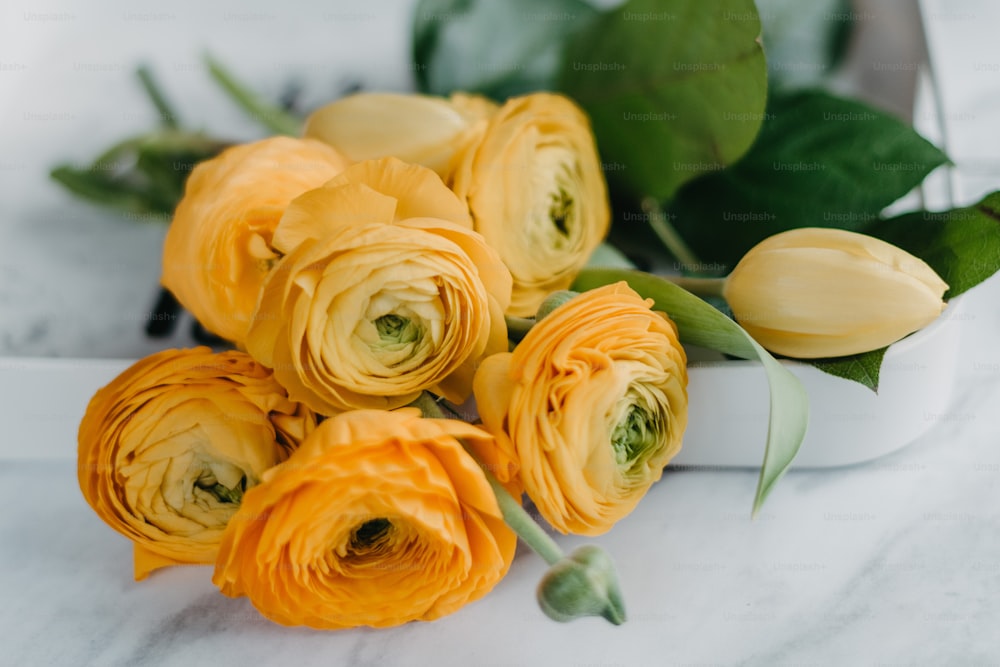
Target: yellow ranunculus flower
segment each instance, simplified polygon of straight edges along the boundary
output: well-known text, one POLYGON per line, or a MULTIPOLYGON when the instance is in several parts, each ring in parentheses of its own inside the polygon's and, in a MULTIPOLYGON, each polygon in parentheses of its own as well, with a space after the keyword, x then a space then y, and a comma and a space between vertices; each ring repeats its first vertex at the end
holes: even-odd
POLYGON ((476 453, 501 481, 519 480, 543 516, 559 531, 590 535, 602 534, 629 513, 661 474, 664 467, 679 450, 687 421, 686 358, 672 321, 662 314, 651 310, 652 300, 643 300, 623 282, 586 292, 557 307, 531 329, 514 351, 486 358, 475 377, 475 395, 484 427, 496 437, 496 445, 476 448, 476 453))
POLYGON ((391 158, 358 163, 325 185, 294 200, 274 233, 274 245, 287 254, 268 276, 247 337, 247 351, 271 369, 292 397, 327 415, 350 409, 399 407, 413 401, 425 388, 460 404, 469 396, 476 366, 484 356, 506 349, 506 327, 502 313, 509 302, 512 278, 498 256, 471 227, 465 207, 431 170, 391 158))
POLYGON ((468 205, 476 228, 498 252, 513 276, 514 286, 509 315, 531 316, 550 292, 567 288, 608 232, 610 217, 607 187, 589 122, 584 113, 567 97, 548 93, 536 93, 508 100, 481 128, 479 136, 469 139, 453 159, 445 180, 468 205))
POLYGON ((239 507, 243 492, 259 483, 265 471, 283 460, 315 426, 315 415, 305 407, 290 400, 268 371, 242 352, 213 353, 205 347, 186 350, 165 350, 139 361, 94 395, 79 426, 78 480, 85 499, 107 524, 133 541, 135 577, 140 580, 159 567, 176 564, 213 562, 226 524, 239 507))
POLYGON ((318 141, 275 137, 253 143, 232 147, 218 156, 197 165, 186 182, 184 197, 179 203, 164 242, 161 282, 209 331, 241 345, 264 278, 279 257, 271 243, 273 230, 289 202, 306 191, 321 185, 342 171, 350 163, 332 148, 318 141))
POLYGON ((264 483, 247 493, 240 511, 229 521, 212 580, 229 596, 246 595, 261 613, 277 623, 327 629, 361 626, 387 627, 415 620, 432 620, 451 613, 488 593, 510 568, 517 539, 504 522, 493 491, 474 459, 464 450, 458 439, 486 444, 493 439, 479 428, 456 420, 423 419, 415 408, 390 412, 363 410, 340 414, 323 422, 289 460, 266 473, 264 483))
POLYGON ((422 95, 390 93, 360 93, 342 98, 315 111, 306 121, 304 136, 324 141, 355 161, 391 157, 426 166, 443 175, 454 154, 477 127, 496 111, 497 105, 483 97, 457 94, 448 99, 422 95))
POLYGON ((800 228, 772 236, 751 249, 740 261, 725 282, 724 295, 740 325, 765 348, 779 354, 801 358, 837 357, 882 348, 931 323, 946 307, 941 298, 949 286, 923 261, 889 243, 865 235, 836 229, 800 228))

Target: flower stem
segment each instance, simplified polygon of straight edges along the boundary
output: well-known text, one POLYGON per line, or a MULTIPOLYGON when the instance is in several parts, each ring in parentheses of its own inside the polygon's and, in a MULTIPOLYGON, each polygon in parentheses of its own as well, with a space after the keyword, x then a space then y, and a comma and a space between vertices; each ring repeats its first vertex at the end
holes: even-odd
MULTIPOLYGON (((553 565, 564 557, 564 553, 558 545, 495 477, 495 476, 480 463, 486 478, 493 490, 505 522, 520 538, 527 545, 546 561, 549 565, 553 565)), ((466 446, 466 450, 475 458, 474 454, 466 446)))
MULTIPOLYGON (((493 491, 504 520, 521 539, 526 544, 551 566, 564 557, 564 553, 558 545, 545 531, 482 463, 467 444, 460 440, 467 453, 473 458, 482 470, 493 491)), ((446 417, 440 407, 429 392, 424 391, 409 405, 420 409, 425 418, 441 419, 446 417)))
POLYGON ((663 278, 696 295, 704 298, 713 297, 722 297, 724 287, 726 282, 726 278, 700 278, 677 276, 662 276, 663 278))
POLYGON ((415 407, 420 410, 424 418, 435 419, 446 419, 447 417, 441 409, 437 402, 430 393, 423 390, 415 400, 409 403, 407 407, 415 407))
POLYGON ((162 125, 168 128, 175 129, 179 128, 178 117, 174 111, 156 82, 150 69, 146 65, 141 65, 136 72, 144 89, 157 111, 162 125))
POLYGON ((508 338, 517 341, 522 340, 527 334, 535 323, 535 319, 506 315, 505 320, 508 332, 508 338))
POLYGON ((297 136, 300 131, 301 123, 298 118, 280 108, 266 102, 258 95, 239 82, 216 60, 211 55, 206 55, 205 60, 212 77, 244 111, 248 116, 274 133, 292 136, 297 136))
POLYGON ((652 197, 646 197, 640 204, 647 216, 650 226, 670 253, 690 271, 696 271, 701 264, 698 258, 689 247, 669 221, 666 214, 656 199, 652 197))

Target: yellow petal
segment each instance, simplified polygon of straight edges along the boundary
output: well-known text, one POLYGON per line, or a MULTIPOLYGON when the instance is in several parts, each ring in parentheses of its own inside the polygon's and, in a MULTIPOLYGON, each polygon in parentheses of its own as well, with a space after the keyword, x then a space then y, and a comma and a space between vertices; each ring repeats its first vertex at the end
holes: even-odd
POLYGON ((487 593, 508 572, 517 539, 503 521, 492 489, 474 460, 456 438, 489 442, 491 436, 474 426, 457 421, 423 419, 415 408, 391 412, 356 410, 324 421, 289 461, 272 469, 264 483, 248 492, 240 512, 231 521, 220 549, 213 580, 227 596, 246 595, 262 614, 279 623, 329 629, 359 626, 387 627, 415 620, 431 620, 452 612, 487 593))
POLYGON ((398 221, 409 218, 425 217, 446 220, 467 228, 472 226, 467 207, 443 182, 434 172, 417 164, 409 164, 393 156, 384 159, 368 160, 354 165, 329 181, 326 187, 358 183, 366 185, 376 191, 397 200, 394 220, 398 221))
POLYGON ((549 93, 536 93, 510 99, 492 115, 479 131, 470 133, 450 165, 446 181, 469 206, 476 228, 498 252, 514 278, 513 296, 506 312, 519 316, 531 316, 549 292, 567 288, 606 234, 611 219, 606 184, 588 119, 570 99, 549 93))
POLYGON ((254 143, 234 146, 212 159, 198 164, 186 182, 184 196, 179 203, 164 241, 161 282, 208 330, 241 345, 261 285, 276 255, 269 246, 273 231, 288 203, 297 196, 327 181, 345 168, 349 162, 340 154, 317 140, 274 137, 254 143))
POLYGON ((417 163, 441 173, 453 154, 455 141, 468 126, 467 116, 443 99, 428 96, 386 93, 362 93, 349 96, 318 109, 305 122, 304 136, 318 139, 332 146, 355 161, 394 156, 411 163, 417 163))
POLYGON ((306 192, 290 202, 274 232, 272 244, 282 253, 288 254, 304 241, 324 238, 342 226, 362 225, 368 223, 391 223, 396 214, 397 200, 392 196, 381 193, 362 183, 349 183, 336 187, 322 187, 306 192))
POLYGON ((863 352, 888 345, 930 323, 941 313, 945 305, 941 298, 947 286, 924 262, 885 242, 864 235, 839 230, 806 228, 775 235, 750 250, 727 279, 724 294, 737 320, 766 348, 777 353, 802 358, 833 357, 863 352))

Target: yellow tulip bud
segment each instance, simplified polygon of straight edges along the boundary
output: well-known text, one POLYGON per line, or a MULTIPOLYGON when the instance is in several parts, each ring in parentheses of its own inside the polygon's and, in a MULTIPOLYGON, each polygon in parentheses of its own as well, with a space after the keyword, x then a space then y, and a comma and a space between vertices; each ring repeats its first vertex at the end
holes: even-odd
POLYGON ((360 93, 340 99, 317 110, 306 120, 304 135, 330 144, 355 162, 392 156, 407 162, 427 166, 440 174, 444 172, 457 149, 462 145, 468 132, 495 112, 497 106, 484 98, 458 94, 449 99, 421 95, 386 93, 360 93))
POLYGON ((945 308, 942 297, 948 286, 925 262, 893 245, 867 235, 835 229, 800 228, 772 236, 748 251, 727 279, 723 293, 737 321, 762 346, 775 353, 798 358, 817 358, 841 356, 873 350, 890 344, 932 322, 945 308))

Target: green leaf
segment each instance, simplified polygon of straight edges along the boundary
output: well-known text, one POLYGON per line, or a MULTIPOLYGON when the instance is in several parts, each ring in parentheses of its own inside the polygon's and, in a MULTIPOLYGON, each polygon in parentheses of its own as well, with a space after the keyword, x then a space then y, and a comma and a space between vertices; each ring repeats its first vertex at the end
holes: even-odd
POLYGON ((200 134, 176 131, 153 133, 144 137, 138 148, 137 168, 144 173, 148 180, 150 193, 168 203, 171 213, 183 195, 185 183, 195 165, 202 161, 215 156, 230 144, 200 134))
POLYGON ((269 102, 234 77, 221 63, 206 53, 204 59, 210 75, 237 106, 241 108, 248 117, 257 122, 265 129, 274 134, 294 136, 299 136, 302 128, 302 119, 269 102))
POLYGON ((761 28, 753 0, 631 0, 570 40, 563 65, 560 89, 578 101, 591 118, 603 160, 622 166, 609 173, 619 186, 635 197, 671 198, 681 185, 703 173, 716 171, 738 160, 751 145, 761 125, 766 99, 766 63, 759 39, 761 28))
POLYGON ((477 92, 498 100, 538 90, 552 90, 561 64, 560 58, 566 39, 577 32, 598 15, 597 10, 581 0, 421 0, 416 7, 413 49, 414 71, 419 90, 425 93, 447 95, 455 91, 477 92))
POLYGON ((130 138, 107 150, 85 169, 69 165, 61 165, 52 170, 51 177, 77 196, 97 204, 114 208, 144 220, 168 220, 182 195, 184 184, 194 165, 217 154, 229 144, 198 133, 168 129, 130 138))
POLYGON ((607 243, 601 243, 592 254, 587 263, 587 266, 596 267, 626 268, 631 269, 637 268, 619 249, 607 243))
POLYGON ((859 354, 835 358, 807 360, 803 363, 810 363, 820 370, 832 375, 857 382, 877 393, 878 389, 880 369, 887 347, 859 354))
POLYGON ((948 161, 945 155, 902 121, 859 102, 839 98, 818 90, 773 95, 759 137, 745 157, 731 169, 696 180, 682 189, 668 211, 675 226, 701 260, 734 265, 748 249, 770 235, 793 228, 810 226, 831 227, 857 230, 891 203, 917 186, 933 169, 948 161))
POLYGON ((843 56, 853 20, 858 14, 854 12, 848 0, 812 0, 805 2, 798 0, 756 0, 763 28, 763 40, 767 59, 769 79, 772 87, 792 87, 815 86, 828 79, 843 56))
POLYGON ((96 204, 118 209, 124 212, 134 214, 151 214, 164 215, 169 214, 171 210, 166 210, 163 203, 149 196, 145 187, 130 180, 117 179, 108 174, 75 167, 71 165, 59 165, 50 172, 51 177, 76 196, 96 204))
POLYGON ((155 79, 151 69, 147 66, 143 65, 137 69, 137 75, 146 93, 157 112, 161 125, 169 129, 180 129, 178 117, 155 79))
POLYGON ((988 195, 975 205, 943 212, 913 212, 893 218, 873 221, 861 231, 896 245, 927 262, 950 286, 945 298, 953 298, 984 281, 1000 270, 1000 191, 988 195))
POLYGON ((641 296, 654 299, 656 308, 667 313, 676 324, 682 342, 706 347, 743 358, 760 360, 766 373, 770 388, 770 415, 766 447, 753 506, 755 516, 777 482, 787 470, 798 451, 807 430, 809 409, 808 397, 800 381, 747 334, 739 325, 702 300, 667 280, 647 273, 620 269, 589 268, 582 271, 573 286, 578 292, 625 280, 641 296))

